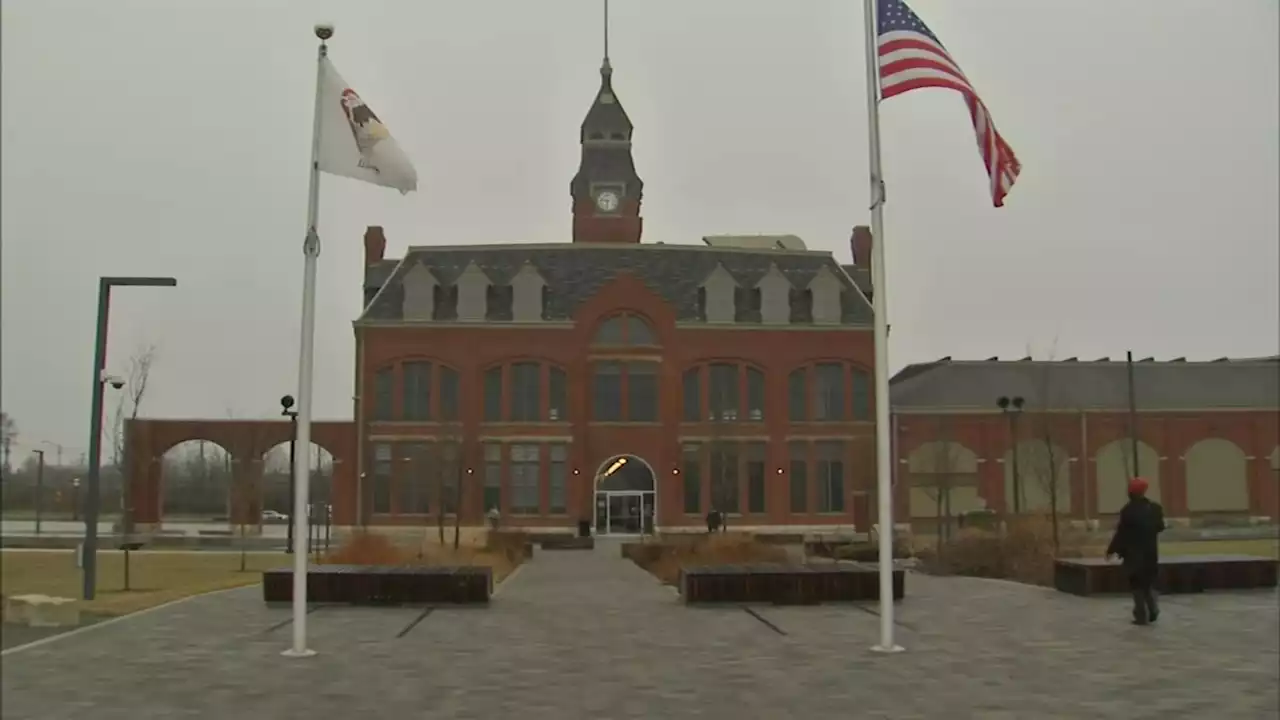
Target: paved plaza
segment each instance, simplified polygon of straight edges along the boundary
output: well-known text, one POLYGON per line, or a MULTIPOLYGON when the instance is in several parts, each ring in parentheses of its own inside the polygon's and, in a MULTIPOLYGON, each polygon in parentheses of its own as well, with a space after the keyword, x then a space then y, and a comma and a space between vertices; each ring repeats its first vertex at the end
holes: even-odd
POLYGON ((205 596, 4 656, 0 713, 5 718, 175 719, 180 718, 349 718, 363 716, 544 720, 655 718, 1084 718, 1265 718, 1279 712, 1280 627, 1276 592, 1169 596, 1156 627, 1130 627, 1124 598, 1085 599, 998 581, 911 575, 899 614, 899 640, 909 651, 890 657, 869 653, 879 626, 872 607, 690 609, 638 567, 619 558, 617 545, 603 542, 594 552, 541 552, 502 586, 489 608, 420 610, 320 607, 309 615, 311 644, 320 654, 304 661, 281 658, 290 640, 289 609, 264 607, 259 586, 205 596))

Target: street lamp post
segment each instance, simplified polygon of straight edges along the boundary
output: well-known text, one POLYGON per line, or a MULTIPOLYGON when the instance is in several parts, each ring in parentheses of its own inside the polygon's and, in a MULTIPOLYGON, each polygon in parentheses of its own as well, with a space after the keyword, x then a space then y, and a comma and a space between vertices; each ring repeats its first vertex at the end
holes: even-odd
POLYGON ((1023 409, 1025 401, 1022 396, 1007 397, 1002 396, 997 399, 997 404, 1008 421, 1012 447, 1012 457, 1013 501, 1015 514, 1020 514, 1022 509, 1022 491, 1021 484, 1017 426, 1017 421, 1023 409))
POLYGON ((280 401, 282 408, 282 415, 290 418, 291 430, 289 445, 289 511, 287 515, 287 530, 286 553, 294 553, 295 517, 294 498, 296 491, 296 475, 294 471, 297 431, 297 411, 292 409, 295 401, 292 395, 284 395, 280 401))
POLYGON ((104 383, 110 382, 116 389, 123 387, 123 381, 106 375, 105 368, 110 295, 112 287, 173 287, 177 284, 175 279, 170 277, 117 277, 105 276, 100 278, 97 307, 97 322, 93 368, 87 488, 83 569, 83 600, 93 600, 95 596, 96 572, 97 529, 100 501, 100 470, 104 383))
POLYGON ((43 475, 45 463, 43 450, 38 449, 33 451, 37 456, 38 460, 35 494, 34 502, 35 506, 35 534, 37 537, 41 535, 42 514, 43 475))

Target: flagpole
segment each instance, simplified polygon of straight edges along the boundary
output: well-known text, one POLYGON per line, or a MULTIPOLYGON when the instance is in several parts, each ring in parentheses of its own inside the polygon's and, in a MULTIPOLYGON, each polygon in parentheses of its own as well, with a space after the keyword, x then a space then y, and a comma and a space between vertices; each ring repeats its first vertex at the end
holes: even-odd
POLYGON ((878 559, 880 602, 880 641, 871 650, 888 653, 903 651, 894 641, 893 555, 892 547, 894 538, 892 470, 889 385, 887 299, 883 206, 885 201, 885 188, 882 174, 879 117, 879 63, 876 0, 864 0, 865 29, 872 244, 871 261, 872 265, 875 407, 877 475, 878 559))
MULTIPOLYGON (((327 48, 326 41, 334 35, 332 25, 316 25, 313 31, 320 40, 317 57, 317 75, 311 150, 306 234, 303 247, 304 263, 298 398, 295 444, 304 449, 309 448, 312 413, 313 367, 317 262, 320 251, 318 231, 319 170, 318 165, 321 135, 322 95, 327 48)), ((296 453, 293 471, 296 480, 293 513, 296 522, 292 601, 292 647, 282 653, 287 657, 310 657, 316 653, 307 647, 307 575, 309 554, 301 543, 309 536, 309 452, 296 453)))

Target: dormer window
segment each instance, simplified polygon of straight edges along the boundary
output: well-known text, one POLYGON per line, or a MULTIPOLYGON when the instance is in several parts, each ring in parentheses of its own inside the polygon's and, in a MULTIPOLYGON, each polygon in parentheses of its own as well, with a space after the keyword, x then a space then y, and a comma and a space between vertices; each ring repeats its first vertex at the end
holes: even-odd
POLYGON ((762 302, 762 294, 760 288, 735 288, 735 322, 744 323, 759 323, 763 320, 761 316, 762 302))
POLYGON ((457 319, 458 289, 456 285, 442 286, 438 285, 433 288, 433 304, 432 319, 439 321, 449 321, 457 319))
POLYGON ((603 132, 598 131, 594 131, 588 135, 588 139, 593 140, 603 140, 605 136, 603 132))
POLYGON ((813 292, 808 289, 792 289, 790 293, 790 322, 794 324, 807 324, 813 322, 813 292))
POLYGON ((485 320, 490 321, 511 321, 513 317, 513 289, 511 285, 491 285, 486 290, 486 309, 485 320))

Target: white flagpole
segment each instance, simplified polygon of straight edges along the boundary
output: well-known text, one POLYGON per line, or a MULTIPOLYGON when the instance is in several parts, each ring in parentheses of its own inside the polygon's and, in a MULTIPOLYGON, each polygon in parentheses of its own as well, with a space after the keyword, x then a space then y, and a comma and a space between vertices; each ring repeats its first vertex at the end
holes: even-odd
POLYGON ((879 63, 876 0, 864 0, 870 181, 872 246, 871 269, 873 294, 877 481, 879 539, 880 641, 872 649, 878 652, 900 652, 904 649, 894 642, 893 553, 892 548, 894 537, 892 471, 888 353, 887 295, 883 209, 885 193, 881 164, 881 150, 879 120, 879 63))
POLYGON ((303 452, 296 453, 293 471, 296 479, 293 514, 295 519, 294 545, 292 647, 282 653, 288 657, 312 657, 316 652, 307 647, 306 617, 307 607, 307 585, 309 522, 307 511, 309 502, 309 453, 312 408, 313 370, 317 261, 320 250, 318 231, 319 170, 318 165, 321 135, 322 99, 327 42, 333 35, 332 25, 317 25, 314 32, 320 40, 317 59, 317 78, 312 140, 306 234, 303 247, 304 267, 300 349, 299 354, 299 380, 295 443, 303 452))

